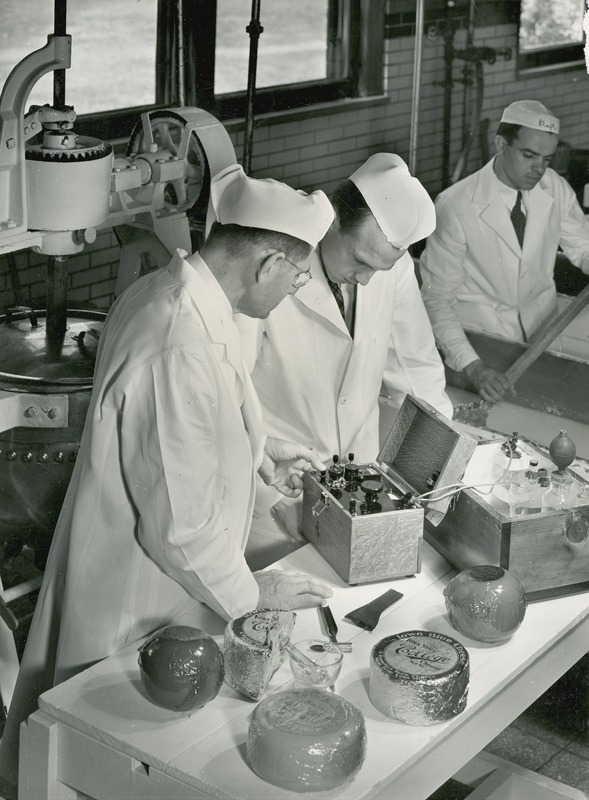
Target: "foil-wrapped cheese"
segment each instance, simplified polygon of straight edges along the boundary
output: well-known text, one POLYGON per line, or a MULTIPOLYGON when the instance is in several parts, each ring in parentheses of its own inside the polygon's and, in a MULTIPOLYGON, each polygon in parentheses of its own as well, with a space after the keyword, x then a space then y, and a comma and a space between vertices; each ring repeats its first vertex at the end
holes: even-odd
POLYGON ((272 694, 258 704, 250 716, 247 743, 247 756, 250 766, 257 775, 269 783, 293 791, 302 792, 327 790, 352 780, 364 761, 366 750, 366 731, 363 715, 355 706, 339 696, 320 689, 305 688, 287 690, 272 694))
POLYGON ((224 639, 225 683, 251 700, 258 700, 262 697, 271 678, 284 661, 296 617, 295 612, 265 609, 252 611, 230 622, 226 627, 224 639))
POLYGON ((386 637, 375 645, 371 654, 369 694, 372 704, 386 716, 414 726, 423 726, 447 721, 460 713, 466 707, 469 679, 469 656, 462 644, 450 637, 437 633, 413 630, 386 637))

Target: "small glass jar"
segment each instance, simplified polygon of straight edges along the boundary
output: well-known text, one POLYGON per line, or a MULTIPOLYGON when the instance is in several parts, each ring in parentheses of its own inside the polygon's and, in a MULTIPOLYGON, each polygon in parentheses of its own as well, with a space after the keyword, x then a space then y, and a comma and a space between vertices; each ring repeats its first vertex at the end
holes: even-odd
POLYGON ((578 487, 577 494, 577 506, 582 506, 589 505, 589 484, 585 483, 580 483, 578 487))
POLYGON ((570 508, 576 505, 577 499, 575 495, 573 477, 569 474, 556 471, 550 475, 550 483, 542 497, 542 512, 553 511, 570 508))

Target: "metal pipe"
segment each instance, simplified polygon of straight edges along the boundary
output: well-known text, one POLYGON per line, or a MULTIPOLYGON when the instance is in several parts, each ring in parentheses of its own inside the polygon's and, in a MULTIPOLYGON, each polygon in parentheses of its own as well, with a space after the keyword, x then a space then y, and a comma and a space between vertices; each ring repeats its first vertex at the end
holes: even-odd
POLYGON ((260 23, 260 10, 261 0, 252 0, 252 7, 250 24, 245 28, 250 37, 250 45, 248 71, 247 100, 246 108, 245 131, 243 161, 243 167, 246 174, 249 174, 251 165, 253 138, 253 124, 254 118, 253 107, 255 95, 257 62, 258 52, 258 41, 263 29, 260 23))
MULTIPOLYGON (((65 107, 65 69, 58 69, 54 71, 53 82, 53 106, 58 109, 63 110, 65 107)), ((66 36, 66 31, 67 5, 67 0, 55 0, 54 5, 54 34, 58 36, 66 36)))
POLYGON ((185 107, 186 102, 185 97, 185 69, 184 46, 184 32, 183 9, 183 0, 177 0, 177 48, 178 70, 178 102, 180 107, 185 107))
POLYGON ((475 62, 476 86, 476 97, 472 112, 472 118, 470 126, 465 134, 463 147, 457 164, 451 178, 451 184, 456 183, 465 174, 469 154, 476 137, 478 136, 484 91, 483 64, 478 58, 475 62))
POLYGON ((67 326, 67 256, 49 256, 47 263, 47 302, 46 339, 51 356, 58 357, 62 348, 67 326))
POLYGON ((469 121, 469 106, 471 101, 472 89, 472 76, 474 69, 471 61, 468 57, 468 53, 474 48, 474 31, 475 25, 474 21, 475 15, 475 0, 470 0, 469 16, 466 40, 466 56, 463 71, 463 83, 464 87, 463 104, 462 145, 464 147, 470 132, 469 121))
POLYGON ((444 54, 445 62, 445 68, 443 85, 444 89, 443 139, 442 166, 442 189, 447 188, 449 184, 450 168, 450 155, 451 135, 452 89, 453 85, 452 78, 452 68, 454 56, 453 37, 454 39, 454 0, 448 0, 447 7, 446 24, 444 33, 445 45, 445 50, 444 54))
POLYGON ((411 120, 409 152, 409 167, 411 175, 415 175, 416 169, 417 144, 420 100, 421 76, 423 41, 424 19, 424 0, 416 0, 416 16, 415 37, 414 60, 413 86, 411 120))

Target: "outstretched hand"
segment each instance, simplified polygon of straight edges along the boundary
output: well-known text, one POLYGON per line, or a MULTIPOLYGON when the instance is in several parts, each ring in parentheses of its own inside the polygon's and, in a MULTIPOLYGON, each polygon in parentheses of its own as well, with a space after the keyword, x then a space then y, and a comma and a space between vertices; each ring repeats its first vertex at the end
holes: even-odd
POLYGON ((485 366, 481 360, 477 360, 467 365, 464 369, 465 374, 485 401, 492 403, 500 401, 507 392, 511 389, 511 385, 509 381, 503 373, 490 367, 485 366))
POLYGON ((302 477, 304 472, 313 469, 318 471, 325 469, 325 465, 314 451, 310 448, 302 445, 271 437, 267 438, 262 464, 259 469, 259 473, 266 484, 273 486, 284 495, 291 497, 296 497, 301 493, 303 485, 302 477))
POLYGON ((260 591, 257 609, 267 608, 285 610, 314 607, 322 605, 323 601, 332 596, 333 592, 328 584, 310 577, 304 573, 290 570, 266 570, 253 573, 260 591))

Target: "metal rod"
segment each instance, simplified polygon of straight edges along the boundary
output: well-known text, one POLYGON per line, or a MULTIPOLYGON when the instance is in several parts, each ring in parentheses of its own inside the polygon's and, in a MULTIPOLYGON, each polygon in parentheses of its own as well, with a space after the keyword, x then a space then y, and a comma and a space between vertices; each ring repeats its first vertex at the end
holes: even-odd
POLYGON ((42 582, 42 576, 39 575, 18 584, 10 588, 4 590, 3 595, 4 602, 8 603, 34 591, 40 587, 42 582))
POLYGON ((444 54, 445 62, 445 68, 443 85, 444 89, 443 139, 442 166, 442 189, 447 188, 449 184, 450 168, 451 128, 452 96, 452 68, 454 56, 453 37, 454 39, 454 0, 448 0, 447 5, 446 23, 444 32, 445 44, 445 50, 444 54))
POLYGON ((258 42, 263 29, 260 23, 260 12, 261 0, 252 0, 252 7, 250 24, 245 28, 250 37, 249 61, 248 68, 247 101, 246 110, 243 164, 244 171, 249 174, 251 166, 253 139, 253 128, 254 116, 253 109, 255 94, 258 51, 258 42))
POLYGON ((186 102, 185 97, 185 67, 184 44, 184 32, 183 9, 183 0, 177 0, 177 13, 178 21, 177 36, 178 82, 178 100, 180 107, 185 107, 186 102))
POLYGON ((475 13, 475 0, 470 0, 469 15, 466 42, 466 56, 463 71, 463 82, 464 87, 463 100, 463 109, 462 114, 463 118, 462 131, 462 147, 466 145, 469 136, 471 132, 471 128, 469 124, 470 120, 469 108, 472 94, 472 77, 474 69, 472 63, 469 59, 468 54, 473 49, 474 45, 475 13))
MULTIPOLYGON (((63 110, 65 107, 65 69, 59 69, 54 71, 53 82, 53 106, 58 109, 63 110)), ((67 5, 67 0, 54 0, 54 34, 58 36, 66 36, 67 5)))
POLYGON ((424 0, 417 0, 416 5, 416 18, 414 56, 413 89, 410 134, 409 157, 409 169, 411 174, 415 176, 416 168, 417 146, 420 98, 424 22, 424 0))
POLYGON ((64 339, 67 325, 67 256, 49 256, 47 263, 47 317, 46 338, 49 350, 53 356, 58 356, 64 339))

